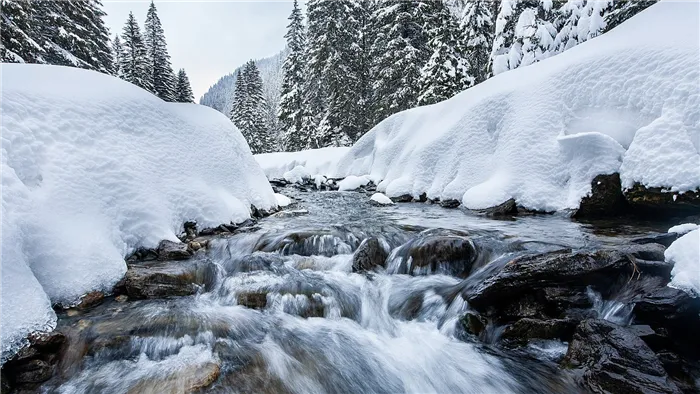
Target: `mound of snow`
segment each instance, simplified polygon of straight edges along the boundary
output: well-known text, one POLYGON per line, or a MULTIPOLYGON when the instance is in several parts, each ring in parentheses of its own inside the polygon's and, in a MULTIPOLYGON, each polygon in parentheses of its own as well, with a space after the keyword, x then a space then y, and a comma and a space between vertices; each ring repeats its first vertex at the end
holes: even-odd
POLYGON ((394 203, 391 199, 384 194, 382 193, 376 193, 372 195, 370 199, 374 202, 380 205, 393 205, 394 203))
MULTIPOLYGON (((286 172, 282 176, 285 180, 291 183, 302 183, 306 180, 311 178, 311 174, 303 165, 298 165, 291 170, 286 172)), ((274 179, 273 177, 269 179, 274 179)))
POLYGON ((362 186, 369 184, 370 180, 367 176, 359 176, 352 176, 352 175, 345 178, 338 183, 339 191, 349 191, 357 189, 362 186))
POLYGON ((282 194, 276 193, 275 192, 275 196, 277 203, 278 207, 286 207, 292 204, 292 202, 290 198, 282 194))
POLYGON ((227 118, 213 109, 198 105, 166 103, 145 91, 119 79, 95 72, 56 66, 3 64, 2 131, 2 264, 1 338, 3 358, 11 353, 29 332, 54 326, 56 318, 50 307, 51 303, 72 304, 83 294, 92 290, 109 291, 126 271, 124 256, 137 247, 155 247, 162 238, 175 241, 184 221, 194 220, 205 227, 249 218, 251 204, 264 210, 277 206, 274 194, 262 171, 253 158, 244 139, 227 118))
POLYGON ((674 266, 672 272, 672 280, 669 286, 683 290, 694 296, 700 296, 700 229, 695 229, 673 242, 665 252, 665 257, 666 261, 673 262, 674 266))
POLYGON ((682 224, 671 227, 668 231, 668 233, 674 233, 682 235, 692 231, 700 227, 698 224, 690 223, 684 223, 686 224, 682 224))
POLYGON ((330 147, 296 152, 279 152, 254 155, 256 160, 262 168, 268 179, 281 179, 286 178, 284 174, 298 166, 303 167, 308 174, 333 174, 336 163, 351 149, 347 147, 330 147))
POLYGON ((458 199, 471 209, 493 206, 513 197, 526 208, 551 211, 578 207, 581 199, 592 191, 590 184, 595 175, 620 172, 625 188, 639 182, 649 187, 663 187, 679 191, 700 188, 700 103, 698 60, 700 56, 698 40, 700 5, 696 2, 662 2, 652 6, 611 31, 550 59, 498 75, 444 102, 402 112, 383 121, 359 140, 338 164, 334 176, 368 175, 373 179, 383 179, 377 188, 391 197, 407 194, 418 197, 425 192, 428 198, 458 199))

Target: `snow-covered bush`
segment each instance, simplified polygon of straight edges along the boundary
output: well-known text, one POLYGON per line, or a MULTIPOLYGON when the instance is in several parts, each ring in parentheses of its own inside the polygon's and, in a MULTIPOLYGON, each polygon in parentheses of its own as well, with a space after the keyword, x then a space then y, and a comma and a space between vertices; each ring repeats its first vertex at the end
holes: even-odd
POLYGON ((154 247, 162 238, 175 241, 184 221, 195 220, 203 227, 249 218, 251 204, 264 210, 277 205, 274 194, 241 135, 226 117, 212 109, 198 105, 166 103, 145 91, 119 79, 95 72, 56 66, 3 64, 2 131, 2 266, 1 337, 3 358, 12 352, 29 332, 53 327, 56 320, 51 303, 71 304, 90 290, 108 291, 126 272, 124 256, 138 246, 154 247))

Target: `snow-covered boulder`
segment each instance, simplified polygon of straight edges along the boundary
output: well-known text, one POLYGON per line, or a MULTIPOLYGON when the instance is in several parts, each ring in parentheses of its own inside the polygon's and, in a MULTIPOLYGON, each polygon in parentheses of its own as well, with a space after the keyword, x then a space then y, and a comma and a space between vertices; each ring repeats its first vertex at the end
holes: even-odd
POLYGON ((338 183, 339 191, 350 191, 355 190, 370 183, 370 179, 365 176, 352 176, 352 175, 345 178, 338 183))
POLYGON ((697 229, 700 227, 698 224, 692 223, 684 223, 686 224, 682 224, 671 227, 668 231, 668 233, 673 233, 681 235, 683 235, 687 233, 697 229))
POLYGON ((277 203, 278 207, 286 207, 292 204, 292 200, 288 197, 282 194, 276 193, 275 192, 275 196, 277 203))
POLYGON ((577 208, 582 198, 590 193, 595 175, 619 173, 624 188, 638 184, 681 192, 700 188, 700 104, 697 32, 700 28, 698 2, 669 2, 656 4, 607 33, 542 62, 498 75, 444 102, 402 112, 383 121, 360 139, 340 161, 333 176, 364 175, 383 180, 377 187, 391 197, 410 195, 417 199, 424 192, 429 199, 460 200, 469 209, 489 208, 513 197, 524 208, 549 211, 577 208))
POLYGON ((244 220, 250 216, 250 205, 269 211, 277 205, 274 193, 240 133, 225 116, 210 108, 192 104, 167 103, 133 85, 116 78, 95 72, 57 66, 2 64, 2 267, 1 336, 3 358, 11 354, 31 331, 51 329, 57 321, 51 303, 71 304, 90 290, 108 291, 126 272, 124 257, 137 247, 156 247, 161 240, 179 241, 176 236, 185 221, 194 220, 203 227, 244 220))
POLYGON ((695 229, 676 240, 665 252, 665 257, 666 261, 674 263, 672 271, 672 280, 670 286, 683 290, 696 297, 700 297, 700 229, 695 229))
POLYGON ((393 205, 394 203, 391 199, 384 194, 382 193, 376 193, 372 195, 370 199, 373 204, 382 206, 389 205, 393 205))
POLYGON ((305 174, 315 174, 332 175, 336 164, 351 148, 346 147, 330 147, 324 148, 308 150, 296 152, 279 152, 254 155, 256 160, 263 169, 268 179, 286 179, 285 173, 289 172, 297 167, 302 167, 305 174))

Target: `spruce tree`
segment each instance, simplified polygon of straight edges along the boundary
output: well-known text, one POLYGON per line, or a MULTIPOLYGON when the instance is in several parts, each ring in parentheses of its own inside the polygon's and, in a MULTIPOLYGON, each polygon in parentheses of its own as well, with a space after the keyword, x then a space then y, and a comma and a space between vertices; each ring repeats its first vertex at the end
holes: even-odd
POLYGON ((151 1, 145 22, 144 41, 147 53, 148 61, 148 72, 150 81, 154 94, 166 101, 175 101, 175 79, 171 65, 164 32, 153 1, 151 1))
POLYGON ((115 76, 122 78, 123 76, 121 65, 122 58, 123 52, 123 48, 119 36, 115 35, 114 39, 112 42, 112 51, 113 63, 112 68, 115 76))
POLYGON ((432 28, 429 33, 431 37, 428 46, 434 52, 428 62, 422 69, 420 83, 421 93, 418 99, 418 104, 422 105, 431 104, 448 99, 474 84, 474 78, 468 74, 469 66, 466 60, 463 45, 465 41, 461 34, 458 24, 448 8, 441 2, 436 2, 433 17, 432 28))
POLYGON ((132 13, 130 13, 122 33, 122 45, 123 49, 121 61, 122 78, 127 81, 148 91, 153 92, 152 78, 149 72, 149 65, 146 47, 145 47, 138 23, 132 13))
POLYGON ((297 151, 306 148, 309 143, 310 136, 302 134, 309 129, 304 127, 304 122, 308 121, 305 104, 306 58, 306 38, 301 11, 296 0, 295 0, 289 20, 288 30, 285 36, 289 53, 283 65, 283 80, 281 92, 281 99, 278 114, 283 129, 283 146, 286 151, 297 151))
POLYGON ((491 75, 496 75, 514 68, 510 56, 510 49, 514 42, 515 27, 518 16, 516 13, 516 0, 501 0, 495 24, 494 40, 490 58, 489 69, 491 75))
POLYGON ((258 69, 254 61, 250 60, 243 68, 237 76, 231 120, 239 129, 248 143, 251 150, 254 154, 262 153, 270 151, 274 145, 272 138, 266 127, 264 116, 265 101, 262 88, 262 80, 258 69))
POLYGON ((492 1, 488 0, 476 0, 468 2, 463 10, 461 17, 461 28, 464 33, 466 46, 465 50, 469 69, 467 74, 475 78, 475 83, 479 83, 487 79, 489 74, 488 65, 494 37, 494 16, 491 11, 492 7, 492 1))
POLYGON ((177 80, 175 92, 175 101, 179 102, 188 103, 194 103, 194 98, 190 83, 188 78, 184 69, 179 69, 177 76, 177 80))
POLYGON ((515 67, 522 67, 527 66, 551 56, 553 49, 554 40, 557 33, 551 21, 553 20, 551 6, 551 1, 545 0, 525 0, 518 3, 518 13, 519 15, 514 38, 514 44, 511 50, 510 60, 515 67))
POLYGON ((34 2, 15 0, 2 0, 0 11, 0 18, 2 24, 1 35, 0 58, 2 62, 23 63, 44 63, 45 52, 41 44, 36 41, 37 36, 35 15, 36 13, 34 2))
POLYGON ((660 0, 636 0, 634 1, 630 0, 626 1, 618 0, 614 1, 612 9, 605 17, 606 26, 605 31, 606 32, 617 26, 623 22, 659 1, 660 0))

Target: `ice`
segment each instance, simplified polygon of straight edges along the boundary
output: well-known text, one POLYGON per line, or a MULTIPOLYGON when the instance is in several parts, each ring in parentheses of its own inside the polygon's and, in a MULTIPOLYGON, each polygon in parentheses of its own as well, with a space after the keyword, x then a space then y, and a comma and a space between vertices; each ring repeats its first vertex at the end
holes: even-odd
POLYGON ((619 172, 625 188, 638 182, 650 187, 662 187, 679 193, 700 187, 700 99, 698 59, 700 55, 698 40, 700 5, 696 2, 661 2, 640 13, 611 31, 546 60, 498 75, 446 101, 401 112, 383 121, 360 139, 326 176, 338 177, 367 175, 378 182, 378 189, 392 198, 406 193, 416 198, 425 192, 428 198, 457 199, 470 208, 493 206, 512 198, 525 208, 549 211, 577 208, 582 198, 591 192, 590 184, 595 175, 619 172))
POLYGON ((286 207, 292 204, 292 202, 290 198, 282 194, 276 193, 275 192, 275 196, 277 203, 278 207, 286 207))
POLYGON ((681 235, 682 235, 697 229, 700 227, 698 224, 690 223, 684 223, 686 224, 682 224, 671 227, 668 231, 668 233, 675 233, 681 235))
POLYGON ((277 205, 275 195, 241 135, 226 117, 212 109, 200 105, 166 103, 147 92, 119 79, 95 72, 58 66, 15 64, 3 64, 2 137, 2 330, 3 358, 13 351, 28 332, 53 327, 56 319, 50 303, 74 304, 82 294, 94 290, 110 291, 126 270, 124 256, 137 247, 155 247, 161 239, 176 240, 184 221, 194 220, 203 227, 244 220, 250 216, 250 205, 269 210, 277 205))
POLYGON ((372 195, 370 199, 375 202, 381 205, 393 205, 394 203, 391 199, 384 194, 382 193, 376 193, 372 195))
POLYGON ((339 191, 348 191, 358 189, 359 187, 367 185, 370 181, 369 177, 363 176, 358 177, 352 175, 345 178, 338 183, 339 191))
POLYGON ((304 168, 306 174, 325 174, 332 173, 335 165, 342 156, 349 151, 349 147, 329 147, 296 152, 281 152, 261 154, 255 155, 255 159, 263 169, 268 179, 285 179, 284 174, 289 171, 299 166, 304 168))
POLYGON ((673 262, 674 266, 671 273, 672 280, 669 286, 680 289, 696 297, 700 296, 700 229, 695 229, 673 242, 665 252, 665 257, 666 261, 673 262))

